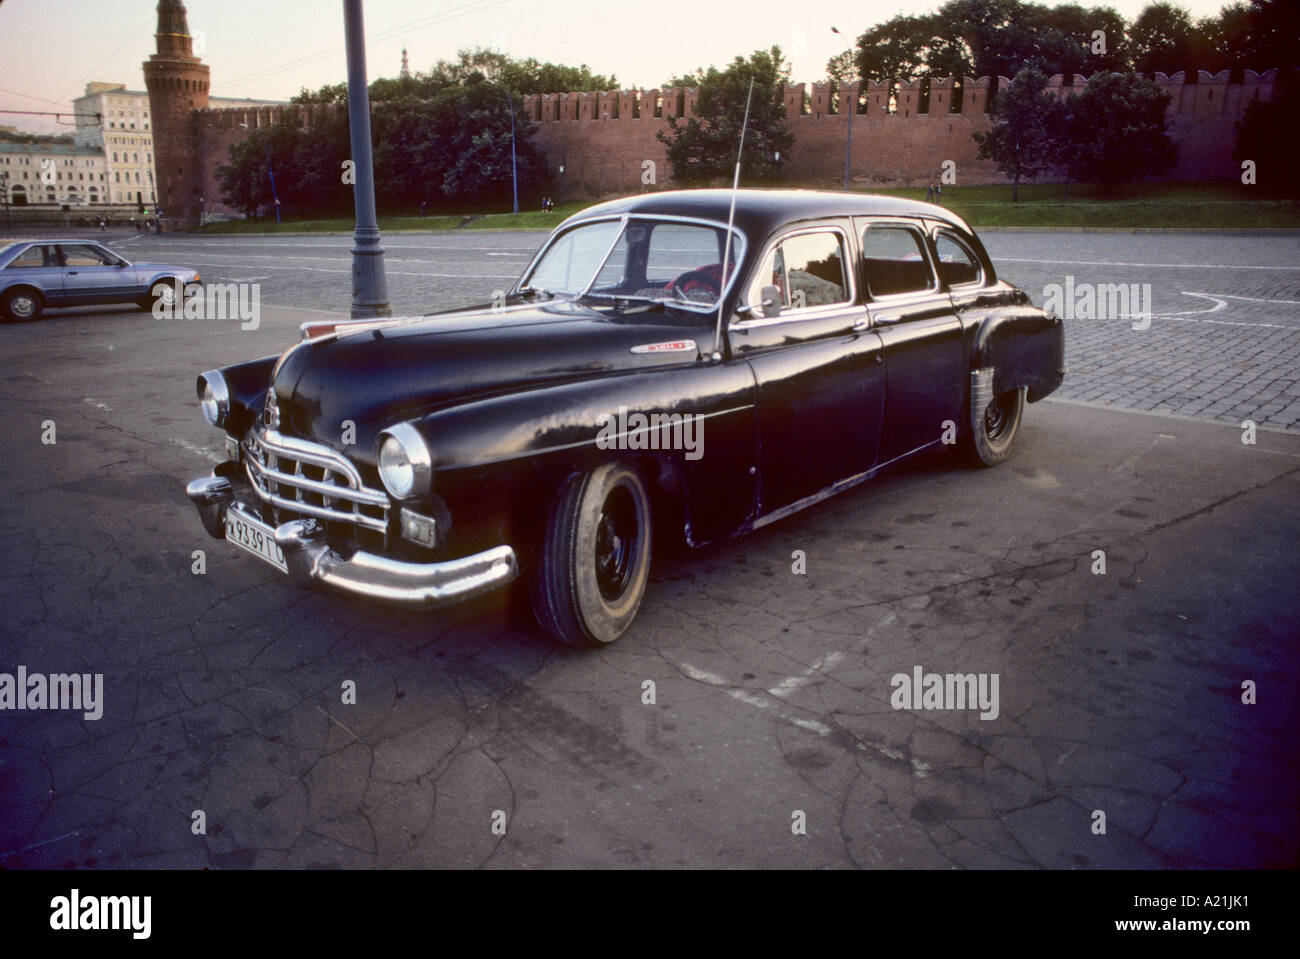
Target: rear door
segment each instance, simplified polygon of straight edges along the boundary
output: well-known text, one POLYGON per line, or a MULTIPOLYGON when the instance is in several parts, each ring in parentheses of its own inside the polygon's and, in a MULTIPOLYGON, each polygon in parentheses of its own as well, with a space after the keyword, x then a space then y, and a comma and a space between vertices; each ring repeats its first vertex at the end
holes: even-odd
POLYGON ((955 314, 949 295, 939 281, 925 233, 920 223, 907 220, 854 218, 861 244, 860 274, 866 291, 871 325, 883 343, 885 363, 885 397, 879 461, 883 464, 941 441, 949 420, 959 429, 966 387, 966 363, 962 324, 955 314))
POLYGON ((732 355, 751 365, 756 381, 759 428, 759 515, 769 514, 819 493, 840 480, 860 474, 875 465, 883 397, 882 341, 867 328, 867 316, 858 296, 850 220, 801 225, 770 241, 758 259, 760 266, 742 296, 750 310, 729 327, 732 355), (778 316, 766 316, 759 307, 764 286, 777 286, 782 307, 778 316))

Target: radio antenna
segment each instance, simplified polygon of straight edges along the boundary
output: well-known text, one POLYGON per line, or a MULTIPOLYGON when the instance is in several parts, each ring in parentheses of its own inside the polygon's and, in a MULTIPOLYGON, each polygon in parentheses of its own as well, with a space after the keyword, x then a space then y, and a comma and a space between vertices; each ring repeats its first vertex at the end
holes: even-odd
POLYGON ((721 360, 722 330, 725 300, 723 293, 727 285, 727 271, 732 243, 735 207, 741 169, 741 163, 754 83, 754 79, 751 75, 733 180, 733 184, 722 265, 719 293, 718 315, 712 359, 716 362, 721 360))

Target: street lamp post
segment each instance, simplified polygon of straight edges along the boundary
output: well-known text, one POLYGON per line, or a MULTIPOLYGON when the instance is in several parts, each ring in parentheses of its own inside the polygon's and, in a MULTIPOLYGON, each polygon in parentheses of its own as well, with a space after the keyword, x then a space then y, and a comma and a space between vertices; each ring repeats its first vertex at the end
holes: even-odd
POLYGON ((507 101, 511 124, 512 177, 513 189, 513 211, 516 215, 519 211, 516 147, 514 115, 512 98, 507 90, 497 82, 486 77, 485 81, 501 89, 507 101))
POLYGON ((363 13, 361 0, 343 0, 348 78, 348 103, 351 150, 355 165, 354 198, 356 217, 352 255, 352 293, 351 316, 356 319, 392 315, 388 299, 383 249, 380 243, 375 197, 368 88, 366 78, 363 13))
POLYGON ((5 172, 0 172, 0 189, 3 189, 4 199, 6 226, 8 230, 11 226, 10 218, 9 193, 9 175, 7 171, 5 172))
MULTIPOLYGON (((847 105, 847 116, 846 151, 844 177, 844 188, 846 192, 850 189, 851 165, 851 140, 853 117, 857 107, 856 102, 847 105)), ((846 47, 846 51, 852 56, 852 51, 846 37, 833 25, 830 31, 840 36, 846 47)), ((845 97, 841 96, 841 106, 843 107, 845 97)))

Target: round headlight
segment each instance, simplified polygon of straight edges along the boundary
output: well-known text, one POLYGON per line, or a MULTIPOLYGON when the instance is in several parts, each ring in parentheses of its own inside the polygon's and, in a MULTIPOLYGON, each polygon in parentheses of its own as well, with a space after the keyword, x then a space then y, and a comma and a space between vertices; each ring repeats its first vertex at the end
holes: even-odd
POLYGON ((229 414, 230 407, 229 392, 224 378, 218 370, 211 370, 198 377, 197 390, 203 415, 211 425, 219 427, 223 426, 229 414))
POLYGON ((397 500, 424 494, 430 490, 432 478, 432 461, 430 452, 422 436, 410 424, 399 424, 380 434, 377 460, 380 478, 388 492, 397 500))

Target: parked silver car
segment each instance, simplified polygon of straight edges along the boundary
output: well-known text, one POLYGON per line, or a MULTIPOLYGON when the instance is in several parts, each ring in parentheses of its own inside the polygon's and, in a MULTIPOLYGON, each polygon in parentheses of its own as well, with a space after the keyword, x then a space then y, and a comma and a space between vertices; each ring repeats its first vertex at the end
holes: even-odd
POLYGON ((154 263, 133 263, 100 243, 88 240, 59 238, 14 241, 0 247, 0 312, 6 320, 19 322, 37 319, 45 307, 66 307, 94 304, 132 303, 150 309, 158 299, 168 303, 175 298, 178 280, 182 290, 186 284, 202 282, 198 271, 180 266, 154 263))

